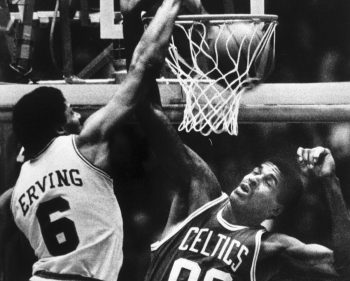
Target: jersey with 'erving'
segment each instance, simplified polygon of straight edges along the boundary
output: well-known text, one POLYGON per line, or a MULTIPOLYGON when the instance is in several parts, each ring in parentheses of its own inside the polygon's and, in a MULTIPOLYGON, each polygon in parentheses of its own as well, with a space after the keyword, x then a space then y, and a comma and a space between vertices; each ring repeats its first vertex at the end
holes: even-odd
POLYGON ((228 196, 222 193, 222 196, 214 200, 209 202, 194 212, 172 232, 162 240, 151 245, 151 264, 147 273, 146 281, 228 281, 238 281, 245 280, 255 281, 256 277, 255 270, 260 248, 262 234, 266 230, 255 228, 250 228, 231 224, 224 220, 222 216, 223 207, 228 203, 228 196))
POLYGON ((120 209, 113 191, 113 181, 106 173, 89 163, 80 153, 75 144, 74 135, 57 137, 35 158, 24 163, 14 189, 12 198, 11 207, 16 224, 28 239, 39 260, 33 265, 33 275, 37 272, 51 272, 55 274, 68 274, 110 281, 117 280, 123 257, 122 249, 123 239, 123 227, 120 209))

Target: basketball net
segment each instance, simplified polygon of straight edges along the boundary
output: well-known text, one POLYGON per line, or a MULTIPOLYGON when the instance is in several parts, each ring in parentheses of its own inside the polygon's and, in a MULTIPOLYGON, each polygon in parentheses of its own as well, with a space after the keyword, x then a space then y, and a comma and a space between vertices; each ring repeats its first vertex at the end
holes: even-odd
POLYGON ((176 21, 177 31, 186 37, 186 52, 185 56, 176 40, 177 36, 172 37, 169 48, 169 55, 166 59, 166 62, 182 87, 186 97, 183 120, 178 129, 188 131, 194 130, 204 135, 226 132, 232 135, 238 135, 238 127, 237 123, 241 96, 248 89, 252 88, 264 79, 272 71, 274 58, 276 18, 269 20, 261 17, 247 17, 217 20, 210 15, 210 19, 204 20, 182 20, 176 21), (243 26, 247 27, 248 32, 235 32, 243 26))

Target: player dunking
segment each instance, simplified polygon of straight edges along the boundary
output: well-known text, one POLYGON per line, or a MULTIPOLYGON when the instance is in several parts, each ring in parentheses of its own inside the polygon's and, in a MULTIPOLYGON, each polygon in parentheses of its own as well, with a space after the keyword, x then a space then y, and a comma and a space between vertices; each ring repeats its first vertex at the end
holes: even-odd
POLYGON ((112 180, 108 174, 111 170, 109 159, 109 140, 117 125, 124 121, 133 109, 144 92, 139 90, 147 88, 148 73, 156 71, 164 59, 164 50, 168 43, 175 19, 181 4, 181 0, 165 0, 135 50, 128 75, 110 102, 87 119, 79 135, 70 135, 72 128, 79 127, 79 117, 72 110, 59 90, 51 87, 40 87, 21 98, 14 108, 13 123, 15 132, 25 149, 28 160, 23 165, 15 187, 4 194, 1 199, 0 247, 3 247, 17 226, 27 237, 38 259, 33 268, 32 281, 41 280, 117 280, 122 261, 123 227, 119 206, 113 192, 112 180))
MULTIPOLYGON (((335 277, 339 275, 345 280, 350 274, 349 258, 350 238, 347 234, 350 230, 350 219, 339 187, 339 183, 335 173, 335 165, 333 157, 328 149, 321 147, 310 149, 299 148, 297 152, 300 166, 304 176, 316 178, 327 199, 332 220, 333 245, 332 250, 321 245, 304 243, 295 238, 279 233, 270 233, 260 225, 264 220, 276 217, 297 198, 301 188, 297 173, 282 161, 276 159, 262 163, 247 174, 230 195, 224 194, 216 177, 207 164, 194 152, 182 142, 159 104, 158 88, 153 80, 153 88, 149 93, 150 101, 138 109, 139 120, 147 133, 158 158, 175 184, 176 188, 167 223, 160 240, 151 246, 151 262, 145 281, 174 281, 181 280, 202 281, 221 280, 225 281, 238 280, 272 280, 282 271, 291 269, 290 273, 298 275, 307 273, 309 277, 335 277)), ((127 15, 132 15, 129 10, 127 15)))

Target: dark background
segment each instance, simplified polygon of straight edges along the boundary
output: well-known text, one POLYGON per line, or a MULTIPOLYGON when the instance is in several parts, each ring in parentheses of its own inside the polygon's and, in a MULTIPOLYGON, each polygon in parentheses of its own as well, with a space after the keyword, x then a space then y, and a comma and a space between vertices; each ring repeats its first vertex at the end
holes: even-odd
MULTIPOLYGON (((349 81, 350 75, 350 2, 346 0, 266 0, 266 13, 279 15, 279 25, 277 29, 276 58, 275 69, 266 82, 271 83, 281 83, 330 82, 349 81)), ((338 174, 346 201, 350 203, 349 171, 350 157, 350 125, 346 123, 320 124, 308 123, 302 124, 288 123, 240 124, 239 135, 235 137, 224 134, 204 137, 196 133, 180 133, 182 139, 210 164, 226 192, 230 192, 245 174, 258 162, 272 155, 278 155, 295 162, 295 153, 298 146, 312 147, 318 145, 330 147, 336 160, 338 174)), ((116 133, 114 140, 122 147, 112 154, 115 171, 116 193, 122 209, 125 226, 124 264, 119 280, 143 280, 149 257, 149 244, 158 237, 166 221, 169 204, 172 196, 171 183, 154 156, 141 129, 137 124, 127 124, 116 133)), ((282 230, 299 238, 306 242, 329 244, 329 222, 322 198, 316 188, 306 190, 292 216, 288 218, 289 225, 282 230)), ((73 42, 74 70, 77 73, 111 42, 99 39, 99 29, 82 27, 75 22, 72 26, 73 42)), ((34 75, 40 79, 62 79, 62 72, 53 66, 49 53, 49 27, 36 27, 33 60, 34 75)), ((0 82, 12 82, 15 76, 8 68, 10 59, 4 40, 0 40, 0 82)), ((12 151, 8 164, 9 186, 2 186, 1 190, 7 189, 15 178, 13 159, 16 153, 12 151)), ((204 3, 210 12, 223 12, 224 3, 208 0, 204 3)), ((245 0, 234 1, 232 6, 236 12, 247 12, 249 8, 245 0)), ((54 1, 37 1, 36 10, 53 10, 54 1)), ((113 65, 108 65, 92 78, 105 78, 110 76, 113 70, 113 65)), ((59 30, 56 30, 55 45, 57 60, 61 61, 59 30)), ((23 281, 30 271, 23 264, 21 260, 16 262, 22 265, 23 281)), ((14 142, 9 128, 2 140, 14 142)), ((98 10, 98 1, 90 1, 91 10, 98 10)), ((123 52, 116 54, 115 60, 123 59, 123 52)), ((4 280, 13 280, 8 274, 4 280)), ((16 6, 10 6, 12 11, 16 11, 16 6)), ((9 147, 16 151, 15 144, 9 147)), ((306 275, 303 280, 310 280, 306 275)))

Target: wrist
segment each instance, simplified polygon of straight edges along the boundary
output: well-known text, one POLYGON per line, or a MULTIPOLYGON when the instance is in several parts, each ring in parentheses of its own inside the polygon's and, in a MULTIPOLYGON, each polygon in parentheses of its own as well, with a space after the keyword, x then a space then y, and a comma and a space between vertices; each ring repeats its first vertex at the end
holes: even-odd
POLYGON ((329 173, 324 175, 320 175, 319 178, 326 181, 332 181, 336 179, 337 179, 337 177, 335 173, 333 172, 331 173, 329 173))
POLYGON ((336 190, 340 189, 340 185, 338 177, 334 174, 336 173, 332 173, 332 174, 322 176, 321 178, 320 176, 320 182, 323 187, 324 188, 328 190, 336 190))

